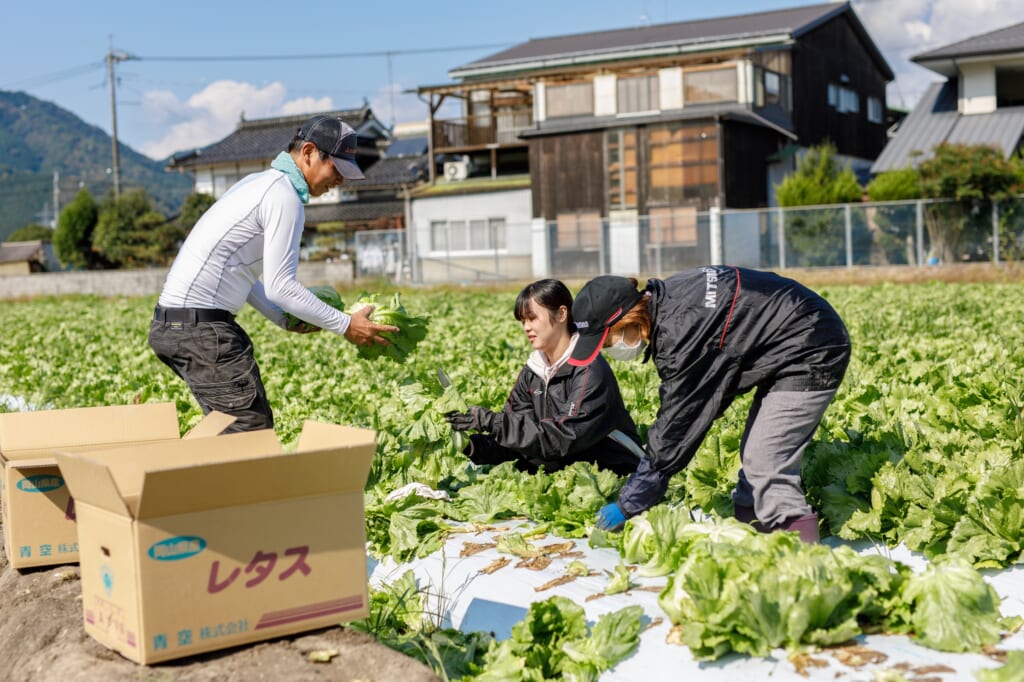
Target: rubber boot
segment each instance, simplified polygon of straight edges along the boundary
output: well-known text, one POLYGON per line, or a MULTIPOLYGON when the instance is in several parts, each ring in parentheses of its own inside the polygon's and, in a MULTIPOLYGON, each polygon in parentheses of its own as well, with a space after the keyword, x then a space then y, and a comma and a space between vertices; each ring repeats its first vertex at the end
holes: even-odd
POLYGON ((734 515, 735 519, 743 523, 749 524, 755 521, 756 519, 754 508, 738 504, 734 504, 734 515))
POLYGON ((739 521, 750 525, 759 532, 765 533, 769 532, 767 528, 757 520, 754 508, 742 505, 734 504, 734 518, 739 521))
POLYGON ((811 544, 818 544, 820 539, 818 523, 819 519, 817 514, 813 512, 809 514, 789 519, 788 519, 771 530, 781 530, 798 532, 801 540, 806 543, 811 544))

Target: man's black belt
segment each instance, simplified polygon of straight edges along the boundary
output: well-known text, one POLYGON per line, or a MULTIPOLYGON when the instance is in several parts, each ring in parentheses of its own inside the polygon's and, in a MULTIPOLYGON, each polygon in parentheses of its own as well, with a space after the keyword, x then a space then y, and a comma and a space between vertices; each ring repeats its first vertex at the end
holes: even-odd
POLYGON ((233 322, 235 317, 232 313, 219 309, 191 308, 165 308, 158 305, 154 311, 154 320, 164 322, 174 322, 194 324, 202 322, 233 322))

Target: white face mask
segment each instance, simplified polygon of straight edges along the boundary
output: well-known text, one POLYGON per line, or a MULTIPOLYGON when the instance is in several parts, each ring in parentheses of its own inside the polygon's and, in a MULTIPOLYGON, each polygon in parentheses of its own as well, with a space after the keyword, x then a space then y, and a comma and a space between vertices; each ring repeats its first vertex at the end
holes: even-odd
POLYGON ((632 346, 627 344, 621 339, 605 350, 608 356, 616 360, 623 361, 629 361, 637 358, 642 355, 648 343, 642 339, 632 346))

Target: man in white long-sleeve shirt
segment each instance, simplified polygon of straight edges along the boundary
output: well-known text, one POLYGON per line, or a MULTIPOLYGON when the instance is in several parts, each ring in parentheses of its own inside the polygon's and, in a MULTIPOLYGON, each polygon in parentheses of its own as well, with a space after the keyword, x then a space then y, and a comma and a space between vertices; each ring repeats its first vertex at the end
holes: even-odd
POLYGON ((298 333, 327 329, 358 345, 389 342, 378 334, 398 328, 369 321, 370 307, 349 316, 325 304, 296 280, 300 242, 304 225, 304 203, 312 196, 319 196, 348 179, 364 179, 355 159, 356 132, 338 117, 316 116, 306 122, 268 170, 248 175, 230 188, 196 223, 172 265, 157 304, 148 340, 156 355, 186 382, 205 413, 215 409, 237 417, 230 430, 238 431, 273 428, 273 415, 247 333, 233 320, 246 301, 281 328, 298 333), (292 313, 300 322, 288 325, 284 312, 292 313))

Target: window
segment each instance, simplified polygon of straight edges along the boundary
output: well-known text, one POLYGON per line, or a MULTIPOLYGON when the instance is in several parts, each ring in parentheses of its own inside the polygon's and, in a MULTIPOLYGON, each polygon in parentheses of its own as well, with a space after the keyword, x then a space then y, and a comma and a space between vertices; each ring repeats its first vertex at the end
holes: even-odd
POLYGON ((558 214, 556 223, 555 248, 576 250, 585 249, 599 249, 601 241, 601 218, 599 212, 574 212, 558 214))
POLYGON ((694 246, 697 242, 697 207, 677 207, 653 208, 649 210, 649 242, 654 244, 681 245, 694 246))
POLYGON ((834 108, 840 113, 858 113, 860 110, 860 101, 859 94, 855 91, 846 87, 833 84, 828 84, 828 104, 834 108))
POLYGON ((840 100, 839 111, 842 112, 858 113, 860 109, 860 104, 859 95, 854 91, 843 87, 840 91, 840 100))
POLYGON ((791 111, 790 84, 790 76, 758 67, 755 71, 755 102, 757 107, 770 106, 777 106, 786 111, 791 111))
POLYGON ((217 198, 221 197, 224 193, 240 179, 240 176, 236 174, 229 174, 219 175, 220 174, 214 176, 214 192, 213 196, 217 198))
POLYGON ((737 101, 738 96, 737 73, 735 67, 728 67, 719 69, 692 71, 683 71, 684 104, 693 104, 706 102, 729 101, 737 101))
POLYGON ((997 108, 1024 106, 1024 67, 1019 66, 996 67, 996 104, 997 108))
POLYGON ((448 252, 447 221, 432 221, 430 234, 431 244, 431 250, 437 252, 448 252))
POLYGON ((875 123, 883 123, 883 113, 881 100, 876 97, 867 97, 867 116, 869 121, 875 123))
POLYGON ((552 118, 574 116, 589 115, 593 114, 594 106, 593 84, 589 82, 563 85, 549 85, 546 89, 547 117, 552 118))
POLYGON ((431 221, 431 250, 435 252, 447 252, 501 250, 506 248, 505 218, 487 218, 483 219, 440 221, 431 221))
POLYGON ((658 93, 659 83, 656 75, 644 75, 646 76, 627 77, 619 78, 617 82, 617 110, 619 114, 655 111, 659 110, 659 100, 658 93))
POLYGON ((717 194, 718 180, 718 149, 716 129, 713 125, 699 124, 669 124, 650 128, 647 137, 647 154, 649 169, 649 186, 648 197, 649 213, 657 206, 671 206, 689 202, 708 202, 717 194))
POLYGON ((607 194, 610 208, 615 209, 635 208, 637 204, 637 187, 638 169, 637 142, 638 134, 636 129, 607 130, 606 137, 607 184, 607 194))

